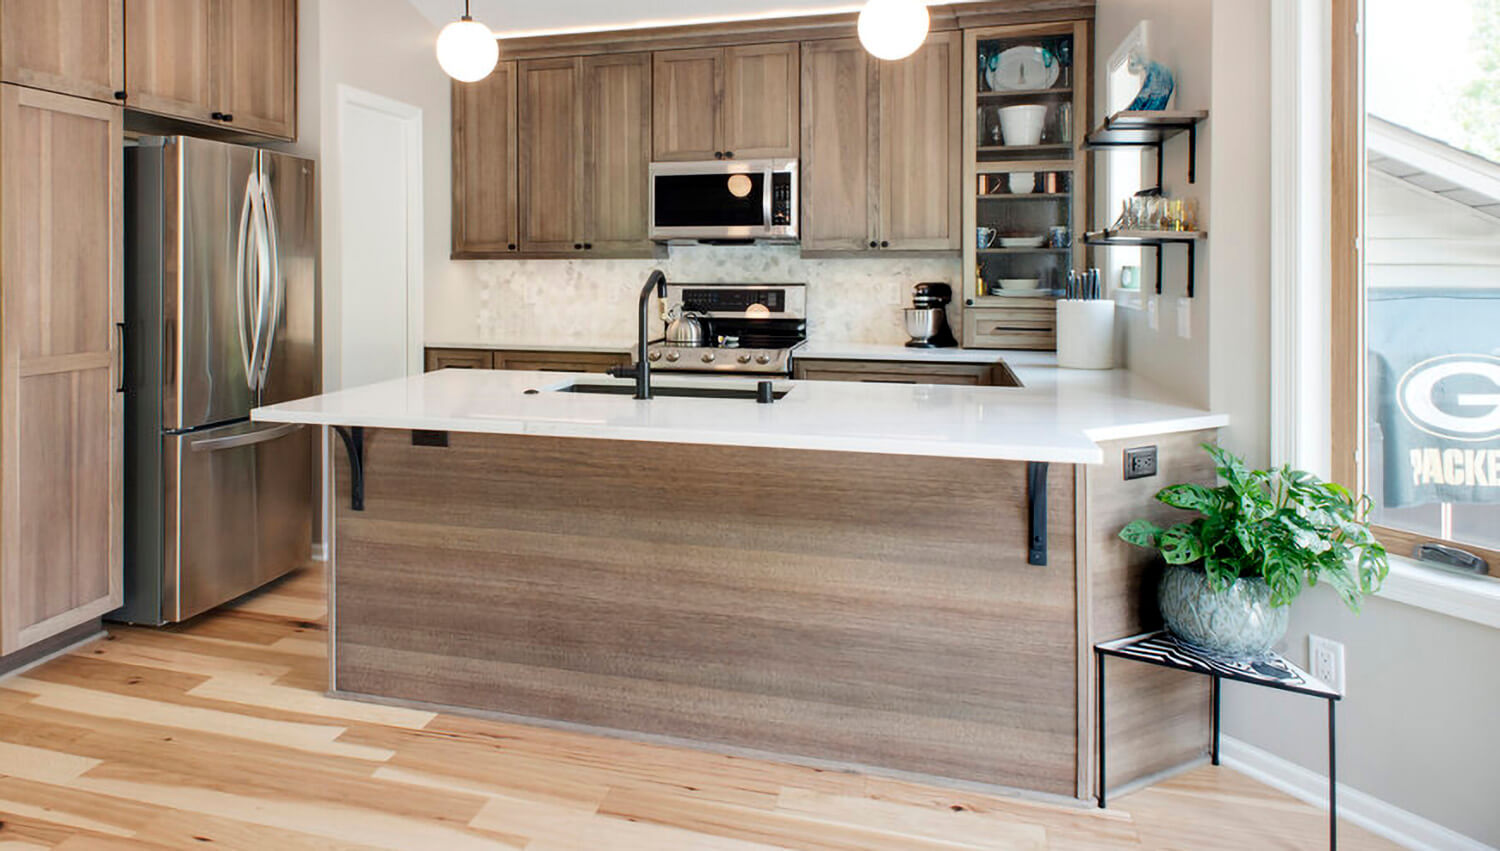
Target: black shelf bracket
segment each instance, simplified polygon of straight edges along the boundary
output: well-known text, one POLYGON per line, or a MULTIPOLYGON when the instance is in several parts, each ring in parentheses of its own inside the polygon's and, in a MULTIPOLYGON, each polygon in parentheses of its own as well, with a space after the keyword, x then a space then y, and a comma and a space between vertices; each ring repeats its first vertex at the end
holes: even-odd
MULTIPOLYGON (((1188 184, 1196 184, 1197 144, 1198 129, 1197 123, 1193 123, 1188 127, 1189 142, 1188 184)), ((1160 159, 1157 167, 1160 169, 1160 159)), ((1160 146, 1158 152, 1160 156, 1160 146)))
POLYGON ((1027 468, 1028 484, 1029 526, 1028 563, 1037 566, 1046 566, 1048 562, 1048 535, 1047 518, 1048 508, 1047 491, 1049 466, 1047 462, 1028 462, 1027 468))
POLYGON ((365 494, 364 481, 364 431, 362 427, 355 426, 351 427, 335 426, 334 430, 341 437, 349 456, 351 475, 351 485, 350 502, 351 510, 360 512, 364 511, 365 494))

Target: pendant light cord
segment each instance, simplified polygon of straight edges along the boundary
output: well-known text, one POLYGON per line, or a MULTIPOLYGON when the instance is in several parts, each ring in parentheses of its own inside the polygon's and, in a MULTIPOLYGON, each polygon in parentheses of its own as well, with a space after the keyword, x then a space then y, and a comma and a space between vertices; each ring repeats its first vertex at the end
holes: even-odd
POLYGON ((473 20, 470 13, 470 4, 469 0, 465 0, 465 12, 463 16, 462 20, 467 21, 473 20))

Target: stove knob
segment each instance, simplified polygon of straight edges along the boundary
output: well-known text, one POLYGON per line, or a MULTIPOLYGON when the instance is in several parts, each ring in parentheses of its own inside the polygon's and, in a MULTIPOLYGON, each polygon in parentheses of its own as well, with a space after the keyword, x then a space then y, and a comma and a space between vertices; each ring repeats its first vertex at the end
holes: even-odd
POLYGON ((752 359, 751 355, 747 354, 740 354, 737 358, 738 363, 743 364, 748 364, 752 359))
POLYGON ((678 361, 681 355, 677 352, 673 351, 666 354, 666 361, 674 363, 678 361))
POLYGON ((762 353, 755 358, 756 362, 761 365, 766 365, 770 363, 771 357, 767 354, 762 353))
POLYGON ((715 362, 716 355, 712 352, 708 352, 702 355, 702 359, 703 363, 707 364, 715 362))
POLYGON ((651 350, 648 355, 648 360, 654 362, 659 361, 662 357, 662 352, 658 350, 651 350))

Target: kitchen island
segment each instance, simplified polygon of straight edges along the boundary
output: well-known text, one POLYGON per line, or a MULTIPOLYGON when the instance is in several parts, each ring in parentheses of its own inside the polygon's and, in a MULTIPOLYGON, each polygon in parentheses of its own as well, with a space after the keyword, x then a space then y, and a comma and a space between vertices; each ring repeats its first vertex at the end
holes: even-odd
MULTIPOLYGON (((636 402, 623 381, 555 373, 447 370, 260 409, 256 420, 337 427, 328 439, 335 467, 330 690, 341 695, 450 707, 623 734, 667 737, 721 749, 748 749, 813 763, 975 782, 1077 798, 1092 794, 1092 643, 1152 627, 1150 558, 1113 538, 1126 520, 1167 511, 1149 499, 1166 482, 1212 478, 1198 443, 1213 438, 1226 419, 1179 403, 1128 373, 1067 373, 1034 356, 1011 366, 1026 386, 1013 388, 777 381, 778 402, 757 405, 752 381, 656 378, 659 398, 636 402), (1159 476, 1125 481, 1121 453, 1139 446, 1157 446, 1159 476)), ((1196 759, 1208 743, 1206 688, 1193 679, 1151 669, 1110 671, 1110 787, 1196 759)))

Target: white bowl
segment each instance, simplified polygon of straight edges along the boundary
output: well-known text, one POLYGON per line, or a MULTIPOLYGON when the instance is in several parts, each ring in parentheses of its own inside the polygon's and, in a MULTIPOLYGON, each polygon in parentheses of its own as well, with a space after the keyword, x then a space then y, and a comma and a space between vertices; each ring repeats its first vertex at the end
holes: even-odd
POLYGON ((1008 184, 1011 194, 1030 194, 1035 191, 1037 180, 1035 172, 1016 172, 1008 174, 1008 184))
POLYGON ((1047 106, 1039 104, 1026 104, 1006 107, 999 110, 1004 146, 1034 146, 1040 144, 1047 111, 1047 106))
POLYGON ((1047 240, 1047 236, 1022 237, 1001 237, 999 240, 1001 247, 1008 248, 1038 248, 1044 246, 1047 240))
POLYGON ((999 283, 1002 289, 1011 290, 1037 290, 1040 286, 1040 278, 1027 278, 1025 279, 1000 279, 999 283))

